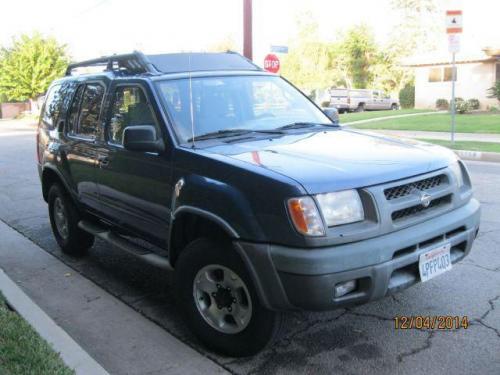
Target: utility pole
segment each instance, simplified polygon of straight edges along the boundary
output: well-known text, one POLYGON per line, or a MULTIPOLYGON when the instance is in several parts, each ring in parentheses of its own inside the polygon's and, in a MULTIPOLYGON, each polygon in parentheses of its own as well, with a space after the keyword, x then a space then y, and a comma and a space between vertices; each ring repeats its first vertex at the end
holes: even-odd
POLYGON ((252 0, 243 0, 243 53, 245 57, 251 60, 253 59, 253 52, 252 29, 252 0))

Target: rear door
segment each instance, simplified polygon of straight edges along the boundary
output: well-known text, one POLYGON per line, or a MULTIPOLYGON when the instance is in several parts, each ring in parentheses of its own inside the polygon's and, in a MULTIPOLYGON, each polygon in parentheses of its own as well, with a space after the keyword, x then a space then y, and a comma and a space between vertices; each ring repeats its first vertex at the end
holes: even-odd
POLYGON ((77 88, 68 111, 66 120, 65 133, 66 142, 65 153, 67 168, 72 186, 77 195, 79 200, 89 208, 97 210, 99 206, 99 202, 96 181, 96 173, 97 156, 96 139, 98 132, 101 113, 105 91, 105 85, 101 82, 90 82, 80 84, 77 88))
POLYGON ((130 151, 123 148, 123 133, 126 128, 139 125, 151 125, 156 126, 158 137, 162 137, 162 130, 156 115, 158 108, 149 100, 151 93, 146 85, 138 83, 117 84, 112 91, 111 99, 104 130, 103 146, 99 149, 97 178, 102 212, 108 220, 141 236, 146 236, 160 245, 166 243, 170 214, 172 191, 171 181, 172 165, 169 151, 161 155, 154 153, 130 151))

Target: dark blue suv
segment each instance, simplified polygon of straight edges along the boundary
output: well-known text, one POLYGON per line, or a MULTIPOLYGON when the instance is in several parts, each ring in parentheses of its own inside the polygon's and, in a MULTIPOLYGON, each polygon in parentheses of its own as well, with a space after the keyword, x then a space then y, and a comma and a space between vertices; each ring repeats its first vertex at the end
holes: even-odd
POLYGON ((284 78, 266 72, 236 53, 145 55, 139 52, 96 59, 68 66, 66 77, 52 83, 47 93, 37 136, 38 167, 55 237, 65 253, 82 256, 97 237, 167 271, 174 271, 178 303, 194 333, 210 348, 234 356, 250 355, 262 349, 277 333, 283 310, 325 310, 368 302, 443 273, 468 254, 479 228, 480 206, 472 195, 471 182, 465 166, 447 149, 423 143, 389 138, 340 127, 284 78))

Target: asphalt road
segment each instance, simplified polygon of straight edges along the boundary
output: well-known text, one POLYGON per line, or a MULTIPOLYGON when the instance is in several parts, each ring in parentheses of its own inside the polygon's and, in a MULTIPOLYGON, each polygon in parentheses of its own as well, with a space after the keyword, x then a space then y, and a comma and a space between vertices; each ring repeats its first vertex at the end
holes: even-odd
POLYGON ((286 333, 275 345, 253 358, 239 359, 221 357, 206 351, 189 333, 176 309, 168 275, 98 241, 85 258, 75 259, 62 254, 52 236, 36 170, 33 134, 2 133, 0 121, 0 219, 70 266, 158 324, 158 329, 165 329, 235 374, 391 374, 500 374, 500 164, 468 162, 478 198, 482 202, 483 212, 481 230, 470 256, 454 267, 451 272, 382 300, 347 310, 343 309, 326 313, 295 313, 290 316, 286 333), (449 331, 439 330, 394 330, 394 317, 403 315, 442 315, 467 316, 471 322, 470 328, 449 331))

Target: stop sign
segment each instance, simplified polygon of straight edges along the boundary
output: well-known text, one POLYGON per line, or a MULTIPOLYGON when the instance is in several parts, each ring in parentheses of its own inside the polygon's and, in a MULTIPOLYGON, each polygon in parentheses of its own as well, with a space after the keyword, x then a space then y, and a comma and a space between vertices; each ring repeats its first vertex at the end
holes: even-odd
POLYGON ((273 73, 277 73, 279 71, 280 67, 280 62, 278 58, 275 54, 267 54, 264 60, 264 69, 268 71, 273 73))

